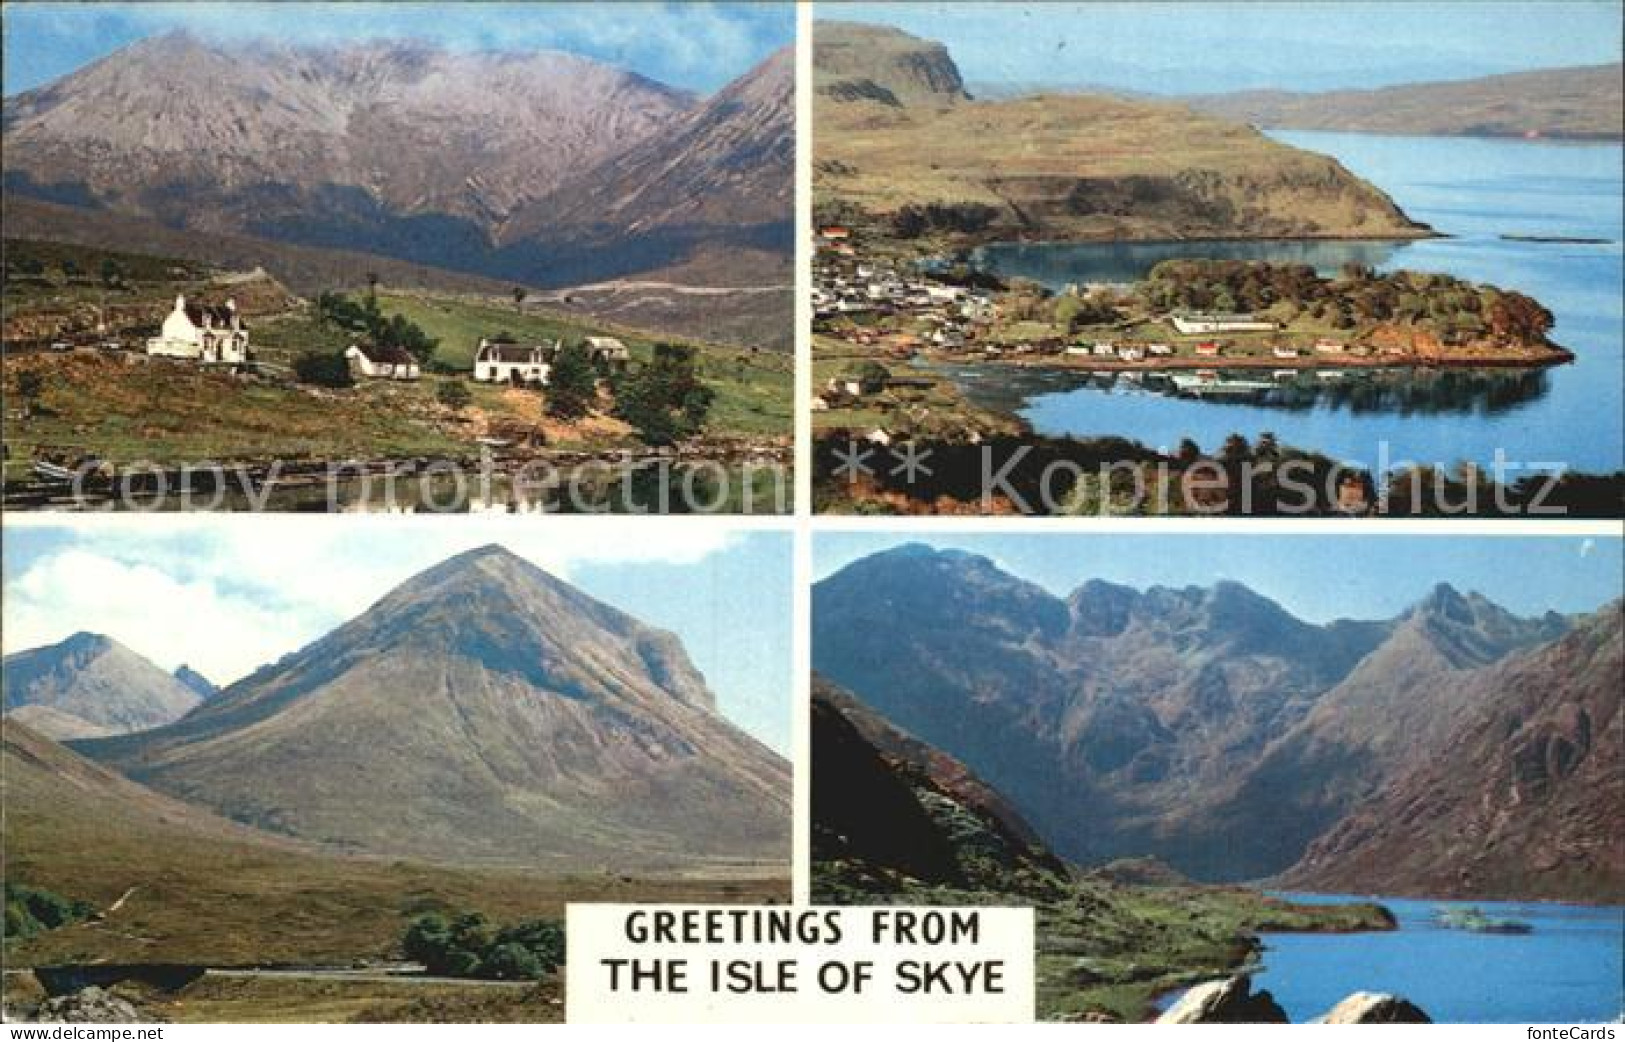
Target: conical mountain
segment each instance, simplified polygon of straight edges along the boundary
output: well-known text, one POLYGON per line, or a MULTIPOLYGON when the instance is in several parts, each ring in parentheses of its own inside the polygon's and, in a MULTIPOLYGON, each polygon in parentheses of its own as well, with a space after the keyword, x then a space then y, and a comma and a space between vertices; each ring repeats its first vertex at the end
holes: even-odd
POLYGON ((80 743, 80 748, 142 782, 256 826, 346 848, 447 861, 525 861, 543 868, 659 867, 708 861, 779 860, 789 853, 789 774, 784 760, 726 720, 676 638, 596 600, 497 546, 460 554, 418 575, 321 640, 230 687, 179 724, 132 739, 80 743))
POLYGON ((64 739, 115 735, 154 728, 181 718, 201 701, 198 693, 139 654, 106 636, 81 631, 59 643, 6 656, 3 661, 5 714, 53 738, 64 739))

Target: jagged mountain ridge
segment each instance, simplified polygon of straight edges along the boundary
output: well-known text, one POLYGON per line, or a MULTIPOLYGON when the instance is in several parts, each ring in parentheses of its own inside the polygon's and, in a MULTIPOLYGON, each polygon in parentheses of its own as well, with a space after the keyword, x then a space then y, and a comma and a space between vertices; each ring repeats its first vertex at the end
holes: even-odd
POLYGON ((783 860, 788 845, 788 770, 783 760, 718 714, 710 691, 675 637, 596 600, 497 546, 456 555, 401 585, 367 611, 309 646, 235 683, 176 725, 130 738, 75 743, 77 748, 140 782, 254 826, 344 849, 455 861, 527 861, 560 869, 590 866, 665 867, 714 861, 783 860))
POLYGON ((1310 626, 1239 584, 1140 591, 1104 583, 1088 583, 1064 600, 973 555, 906 545, 856 562, 815 586, 813 664, 898 726, 958 758, 1008 796, 1060 855, 1087 863, 1150 853, 1200 878, 1253 879, 1286 869, 1314 836, 1375 791, 1387 774, 1403 768, 1418 741, 1449 729, 1469 688, 1444 684, 1510 653, 1539 645, 1567 627, 1559 616, 1520 620, 1481 599, 1441 590, 1400 619, 1310 626), (1387 694, 1417 703, 1378 729, 1368 726, 1382 704, 1359 693, 1380 691, 1380 676, 1406 677, 1387 694))
POLYGON ((189 686, 115 640, 99 634, 79 632, 58 643, 5 656, 3 664, 5 712, 10 719, 19 720, 50 737, 60 739, 116 735, 157 727, 179 719, 201 702, 201 696, 189 686))
POLYGON ((305 47, 265 41, 230 47, 175 33, 138 42, 47 86, 5 101, 6 190, 81 207, 101 208, 207 233, 245 235, 304 246, 374 253, 418 264, 553 286, 681 265, 707 230, 721 241, 790 249, 756 224, 788 224, 792 165, 785 151, 722 148, 748 137, 789 139, 793 104, 734 105, 783 63, 773 58, 706 101, 627 71, 561 52, 451 52, 413 41, 381 41, 336 47, 305 47), (699 200, 682 237, 670 235, 672 193, 624 180, 677 173, 699 200), (598 198, 579 187, 595 182, 612 194, 598 198), (609 206, 614 212, 585 216, 585 204, 609 206))
POLYGON ((1474 897, 1618 902, 1625 897, 1625 836, 1618 821, 1625 799, 1625 736, 1622 732, 1622 608, 1618 601, 1578 623, 1565 637, 1474 671, 1455 683, 1467 690, 1460 724, 1313 843, 1282 879, 1287 886, 1474 897), (1497 694, 1493 700, 1470 698, 1487 690, 1497 694))

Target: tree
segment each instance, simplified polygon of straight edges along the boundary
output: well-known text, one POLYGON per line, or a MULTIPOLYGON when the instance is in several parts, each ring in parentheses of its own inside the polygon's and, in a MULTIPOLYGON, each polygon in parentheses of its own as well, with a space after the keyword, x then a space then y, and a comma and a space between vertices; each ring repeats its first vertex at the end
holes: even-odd
POLYGON ((17 392, 24 402, 24 414, 26 418, 33 416, 44 387, 44 381, 40 373, 33 371, 24 371, 19 374, 17 381, 17 392))
POLYGON ((103 285, 110 289, 120 287, 124 284, 125 276, 122 266, 115 260, 110 257, 104 259, 100 267, 100 275, 103 285))
POLYGON ((70 259, 63 259, 60 264, 60 269, 63 275, 68 278, 76 277, 82 274, 82 270, 74 260, 70 259))
POLYGON ((1220 452, 1220 458, 1226 465, 1235 465, 1247 460, 1251 457, 1252 451, 1246 438, 1238 433, 1233 433, 1225 439, 1220 452))
POLYGON ((615 415, 632 425, 647 445, 669 445, 699 432, 703 427, 715 396, 714 391, 700 381, 697 370, 697 352, 690 347, 662 343, 655 345, 653 359, 646 365, 620 375, 615 382, 615 415))
POLYGON ((515 306, 517 312, 522 312, 522 304, 528 295, 528 291, 524 287, 516 285, 512 288, 511 293, 515 306))
POLYGON ((546 407, 549 414, 568 420, 579 419, 591 411, 597 396, 597 374, 585 345, 573 344, 562 348, 555 359, 550 372, 546 407))
POLYGON ((1193 439, 1186 437, 1181 440, 1176 453, 1176 458, 1182 467, 1189 467, 1201 459, 1201 448, 1193 439))
POLYGON ((472 395, 465 383, 461 380, 442 380, 438 385, 436 391, 436 398, 439 403, 454 412, 460 412, 472 402, 472 395))
POLYGON ((308 352, 298 357, 294 363, 295 378, 302 383, 332 388, 346 388, 354 385, 354 379, 347 359, 341 354, 308 352))
POLYGON ((518 943, 508 943, 495 945, 481 962, 480 976, 501 980, 535 980, 545 976, 541 961, 531 950, 518 943))

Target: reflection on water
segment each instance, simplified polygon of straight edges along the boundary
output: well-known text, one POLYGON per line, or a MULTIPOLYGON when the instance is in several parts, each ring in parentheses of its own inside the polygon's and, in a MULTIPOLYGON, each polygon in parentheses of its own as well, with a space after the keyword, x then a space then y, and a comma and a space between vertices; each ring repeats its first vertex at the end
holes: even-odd
POLYGON ((1550 386, 1547 370, 1475 369, 1415 370, 1389 369, 1323 370, 1227 370, 1163 372, 1096 372, 984 366, 929 366, 951 377, 977 406, 1010 412, 1032 399, 1081 391, 1110 395, 1159 395, 1215 405, 1243 406, 1292 412, 1344 412, 1352 415, 1389 414, 1400 416, 1495 415, 1540 398, 1550 386))

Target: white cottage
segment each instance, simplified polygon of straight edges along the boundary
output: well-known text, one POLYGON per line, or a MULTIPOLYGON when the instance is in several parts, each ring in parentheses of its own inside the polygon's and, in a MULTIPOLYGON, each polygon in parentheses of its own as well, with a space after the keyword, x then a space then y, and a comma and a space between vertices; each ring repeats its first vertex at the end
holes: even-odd
POLYGON ((177 295, 174 310, 163 321, 160 336, 147 340, 147 354, 196 360, 208 363, 241 364, 249 360, 249 335, 247 326, 242 323, 234 301, 228 299, 222 307, 188 302, 184 295, 177 295))
POLYGON ((592 363, 616 366, 623 365, 630 361, 631 355, 627 346, 619 338, 600 336, 588 336, 585 341, 592 363))
POLYGON ((490 340, 482 338, 477 349, 474 364, 474 377, 476 381, 495 383, 537 383, 545 386, 549 382, 553 360, 558 350, 558 344, 544 345, 523 345, 507 340, 490 340))
POLYGON ((378 379, 415 380, 420 378, 421 372, 418 360, 402 347, 395 345, 378 345, 367 343, 355 343, 346 350, 345 356, 353 373, 362 377, 378 379))

